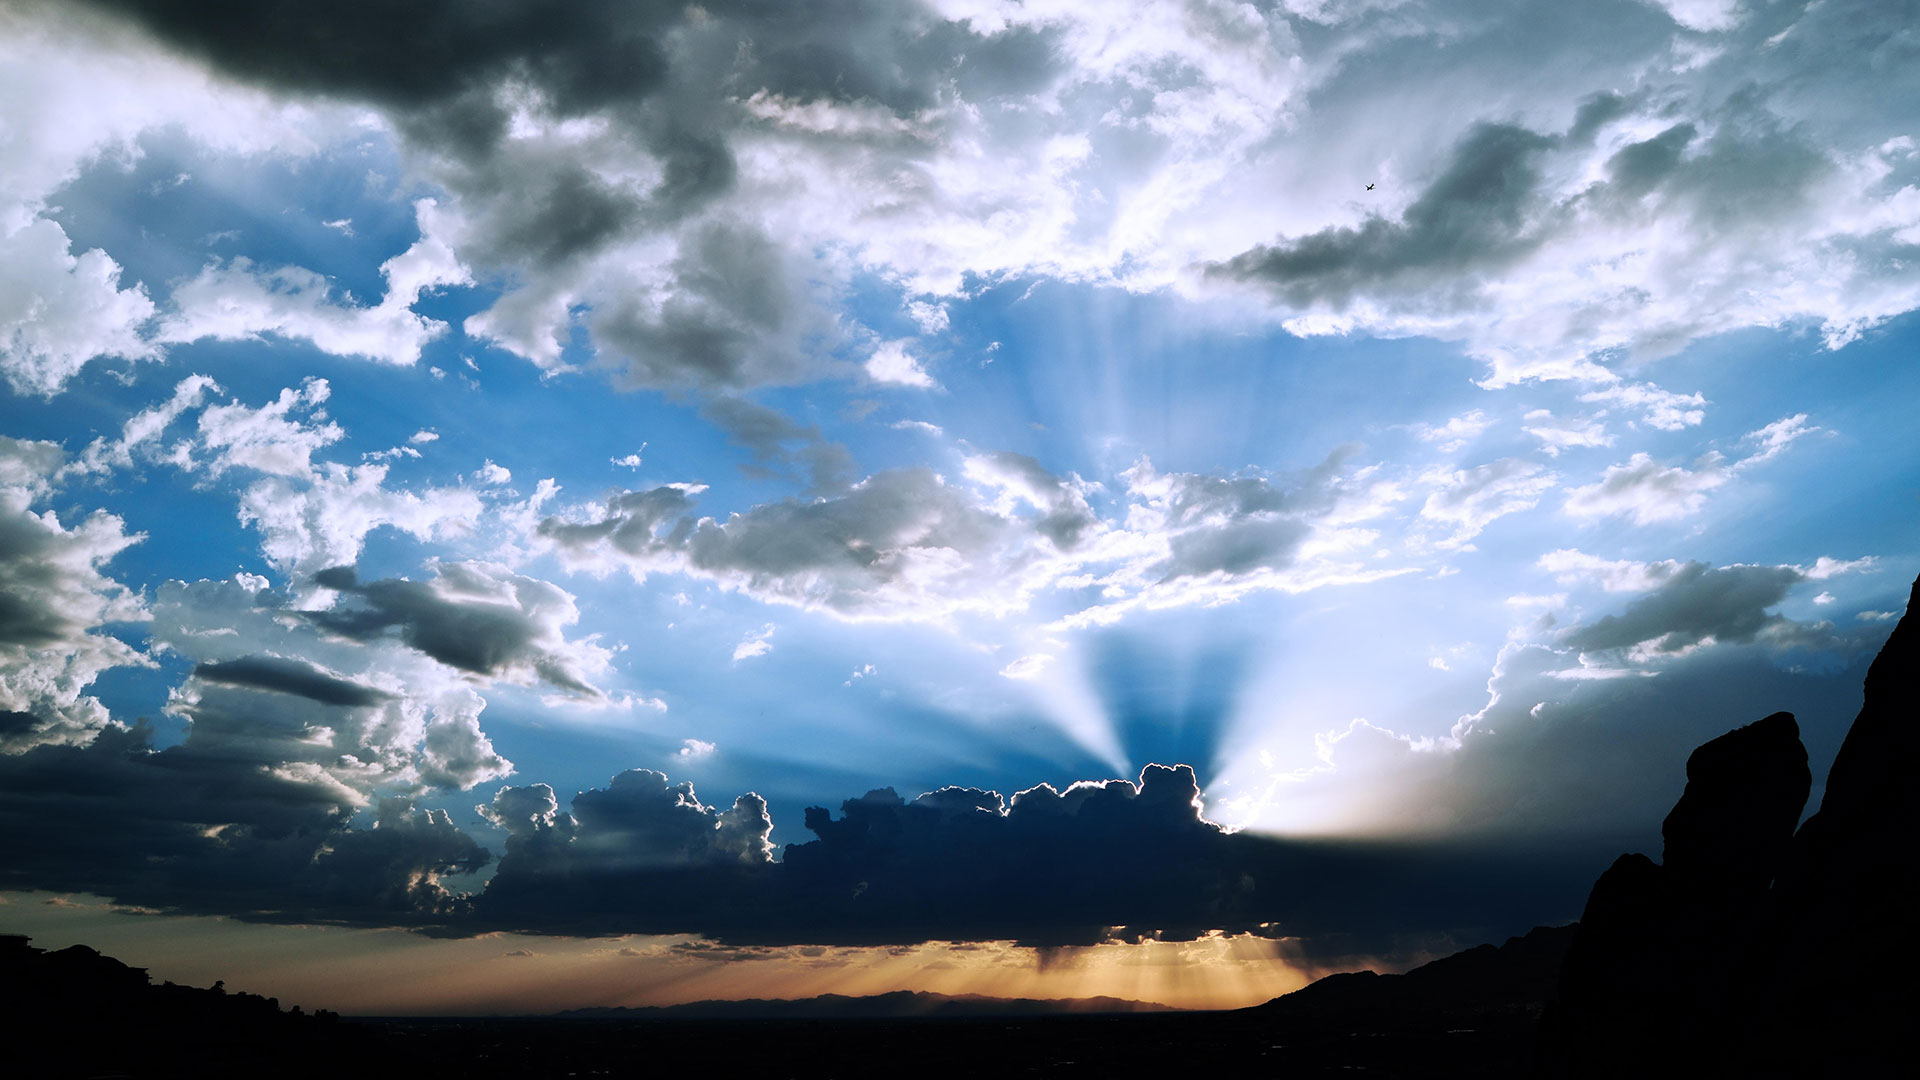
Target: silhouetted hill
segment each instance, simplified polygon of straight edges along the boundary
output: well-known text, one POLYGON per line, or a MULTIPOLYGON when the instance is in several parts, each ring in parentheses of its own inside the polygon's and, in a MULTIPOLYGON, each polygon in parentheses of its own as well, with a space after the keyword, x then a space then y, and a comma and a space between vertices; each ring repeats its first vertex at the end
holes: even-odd
POLYGON ((1562 972, 1560 999, 1545 1021, 1540 1071, 1555 1077, 1603 1077, 1653 1069, 1687 1076, 1907 1076, 1912 1066, 1913 975, 1920 952, 1909 922, 1920 876, 1920 787, 1914 778, 1920 757, 1920 581, 1904 615, 1868 672, 1863 704, 1830 771, 1820 810, 1794 832, 1811 784, 1794 717, 1780 712, 1705 744, 1688 759, 1688 787, 1663 825, 1664 862, 1625 854, 1595 883, 1562 972))
POLYGON ((1523 1015, 1531 1021, 1555 998, 1562 962, 1577 926, 1539 927, 1498 947, 1487 943, 1394 976, 1367 971, 1332 975, 1248 1011, 1270 1020, 1344 1024, 1348 1025, 1436 1023, 1457 1027, 1494 1015, 1523 1015))
POLYGON ((913 991, 899 991, 869 996, 822 995, 803 999, 710 1000, 669 1006, 587 1008, 554 1013, 554 1019, 621 1019, 644 1020, 698 1019, 842 1019, 935 1018, 1129 1014, 1179 1011, 1163 1004, 1108 997, 1061 999, 1000 998, 980 995, 951 995, 913 991))
POLYGON ((325 1009, 308 1016, 297 1006, 284 1012, 276 999, 227 991, 220 984, 208 989, 151 983, 146 972, 81 945, 51 952, 34 947, 24 935, 0 935, 0 1023, 9 1034, 9 1054, 17 1061, 36 1060, 40 1063, 11 1075, 42 1077, 309 1076, 331 1071, 326 1062, 341 1061, 370 1036, 350 1029, 325 1009))

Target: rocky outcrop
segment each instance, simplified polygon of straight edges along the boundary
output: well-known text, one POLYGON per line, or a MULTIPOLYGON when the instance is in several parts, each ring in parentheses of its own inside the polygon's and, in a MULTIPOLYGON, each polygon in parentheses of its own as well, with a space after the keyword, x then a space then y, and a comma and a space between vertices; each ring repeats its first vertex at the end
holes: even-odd
POLYGON ((1625 854, 1597 880, 1561 974, 1559 1001, 1543 1023, 1541 1072, 1556 1077, 1614 1076, 1649 1071, 1695 1076, 1867 1076, 1904 1074, 1913 1006, 1912 973, 1920 955, 1908 922, 1917 883, 1915 771, 1920 754, 1920 629, 1914 601, 1869 671, 1865 701, 1830 772, 1820 811, 1795 833, 1811 782, 1793 716, 1777 713, 1703 745, 1688 760, 1686 791, 1663 825, 1663 863, 1625 854))

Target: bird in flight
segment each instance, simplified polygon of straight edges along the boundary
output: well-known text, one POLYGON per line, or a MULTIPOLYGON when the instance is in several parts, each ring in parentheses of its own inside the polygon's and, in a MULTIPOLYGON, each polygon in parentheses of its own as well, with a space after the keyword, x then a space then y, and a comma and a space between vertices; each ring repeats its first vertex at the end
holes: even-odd
POLYGON ((1375 184, 1369 183, 1366 187, 1366 191, 1371 191, 1375 189, 1375 184))

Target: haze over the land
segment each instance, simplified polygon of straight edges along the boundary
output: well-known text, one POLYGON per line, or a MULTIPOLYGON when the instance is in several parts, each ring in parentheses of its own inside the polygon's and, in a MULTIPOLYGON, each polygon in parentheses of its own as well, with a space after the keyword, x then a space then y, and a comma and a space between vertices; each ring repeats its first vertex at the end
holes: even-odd
POLYGON ((1913 3, 1626 0, 1577 5, 1342 2, 329 3, 0 0, 0 887, 0 930, 91 945, 166 977, 355 1012, 515 1011, 902 990, 1242 1005, 1362 963, 1394 967, 1576 916, 1594 876, 1621 850, 1653 850, 1691 747, 1771 712, 1790 709, 1822 778, 1919 565, 1920 12, 1913 3))

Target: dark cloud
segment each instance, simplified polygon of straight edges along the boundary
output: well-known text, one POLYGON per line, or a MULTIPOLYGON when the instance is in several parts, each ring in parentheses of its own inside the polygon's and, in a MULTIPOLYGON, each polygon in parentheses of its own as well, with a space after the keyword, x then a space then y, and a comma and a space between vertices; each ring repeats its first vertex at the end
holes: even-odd
POLYGON ((461 903, 438 884, 437 875, 479 869, 490 855, 454 826, 444 811, 419 811, 404 797, 380 801, 372 828, 350 828, 358 797, 312 765, 253 752, 267 746, 194 730, 183 744, 155 751, 145 725, 126 730, 108 729, 87 747, 44 746, 20 755, 0 756, 0 880, 6 887, 85 891, 169 912, 229 915, 265 921, 412 925, 455 915, 461 903))
POLYGON ((1572 911, 1586 883, 1575 873, 1557 881, 1558 856, 1528 870, 1549 884, 1517 882, 1517 867, 1485 852, 1294 844, 1224 830, 1202 818, 1192 770, 1154 765, 1144 770, 1138 785, 1122 780, 1075 783, 1062 792, 1044 784, 1005 800, 995 792, 950 786, 908 801, 886 788, 841 803, 839 818, 815 806, 804 817, 816 840, 786 846, 781 862, 766 861, 759 847, 771 826, 757 797, 743 796, 729 812, 701 805, 689 786, 640 770, 575 799, 573 815, 560 814, 548 788, 504 789, 485 813, 509 829, 508 852, 486 890, 475 898, 476 927, 544 933, 698 933, 730 945, 908 944, 929 940, 1013 940, 1041 946, 1094 943, 1114 937, 1188 939, 1217 928, 1270 934, 1339 933, 1365 939, 1481 918, 1525 920, 1508 908, 1542 904, 1542 893, 1560 889, 1572 911), (730 836, 750 841, 745 855, 730 836))
POLYGON ((390 699, 390 694, 326 673, 306 662, 275 657, 246 657, 233 660, 197 664, 192 674, 206 681, 276 691, 304 697, 323 704, 347 706, 372 706, 390 699))
POLYGON ((1541 159, 1556 140, 1514 125, 1483 123, 1470 130, 1457 144, 1442 171, 1396 222, 1374 215, 1357 227, 1336 227, 1274 245, 1261 245, 1208 269, 1208 274, 1265 284, 1298 309, 1325 302, 1341 309, 1356 295, 1381 290, 1400 292, 1444 286, 1463 274, 1498 268, 1531 251, 1542 239, 1535 218, 1540 208, 1541 159))
POLYGON ((1657 652, 1676 652, 1710 639, 1724 643, 1746 643, 1772 631, 1787 629, 1789 620, 1765 610, 1782 602, 1791 586, 1805 579, 1804 573, 1792 567, 1739 565, 1712 569, 1702 563, 1686 563, 1650 594, 1634 602, 1620 615, 1610 615, 1567 632, 1564 643, 1584 651, 1627 649, 1646 642, 1657 652))
POLYGON ((317 92, 410 109, 427 107, 511 77, 529 81, 548 94, 555 108, 570 115, 615 102, 637 100, 660 86, 668 64, 658 36, 680 10, 679 5, 587 0, 548 5, 495 0, 435 0, 398 4, 369 0, 316 4, 301 0, 270 0, 184 4, 166 0, 83 0, 92 7, 128 16, 167 41, 237 76, 287 90, 317 92))
POLYGON ((330 633, 363 643, 391 635, 443 664, 472 674, 494 677, 536 677, 562 689, 589 695, 599 694, 578 671, 578 660, 569 656, 561 628, 578 618, 571 597, 555 586, 496 567, 448 564, 439 567, 435 580, 429 583, 396 578, 360 583, 351 568, 333 568, 315 574, 315 584, 343 593, 348 599, 334 608, 306 613, 306 618, 330 633))

